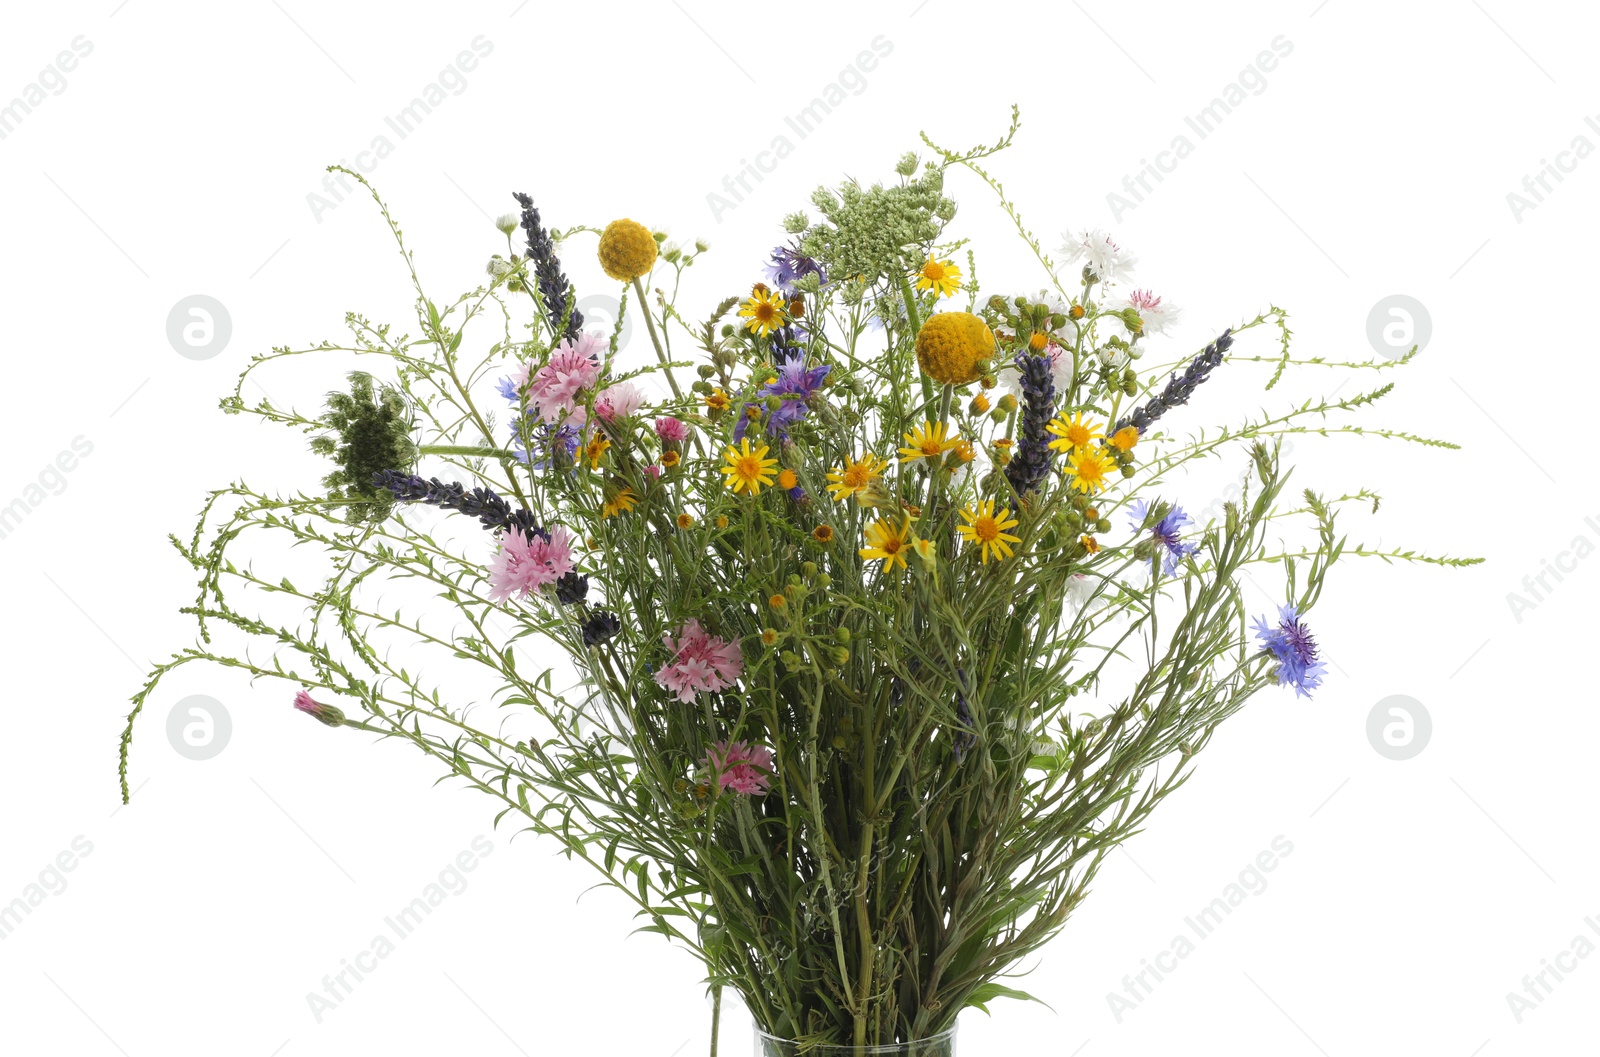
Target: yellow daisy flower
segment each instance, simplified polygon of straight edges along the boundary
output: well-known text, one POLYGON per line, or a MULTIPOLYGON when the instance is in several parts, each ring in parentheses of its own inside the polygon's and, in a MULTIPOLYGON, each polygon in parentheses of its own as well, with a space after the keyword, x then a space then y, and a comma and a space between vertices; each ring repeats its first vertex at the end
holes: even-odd
POLYGON ((947 436, 947 424, 930 421, 903 435, 906 446, 900 448, 901 462, 907 462, 922 458, 939 459, 946 452, 958 445, 959 438, 947 436))
POLYGON ((598 435, 585 446, 585 456, 589 461, 592 467, 598 467, 611 443, 607 438, 598 435))
POLYGON ((1064 411, 1047 425, 1048 432, 1058 438, 1050 442, 1049 447, 1057 451, 1067 452, 1087 448, 1091 441, 1103 436, 1103 425, 1086 420, 1081 411, 1069 418, 1064 411))
POLYGON ((1086 494, 1094 494, 1104 490, 1109 482, 1109 475, 1116 470, 1116 464, 1105 448, 1077 448, 1069 457, 1069 470, 1072 488, 1086 494))
POLYGON ((749 320, 745 325, 749 331, 764 338, 773 331, 787 325, 786 303, 782 295, 759 284, 753 290, 751 298, 744 302, 738 315, 749 320))
POLYGON ((1110 437, 1110 443, 1119 450, 1125 452, 1131 451, 1137 443, 1140 437, 1140 433, 1137 427, 1129 425, 1117 430, 1110 437))
POLYGON ((770 486, 773 482, 773 468, 777 466, 777 460, 766 457, 770 449, 768 445, 763 444, 752 452, 749 439, 744 438, 739 448, 729 447, 723 452, 726 463, 720 470, 727 478, 725 483, 736 493, 747 489, 751 495, 758 495, 762 486, 770 486))
POLYGON ((952 296, 963 285, 960 269, 949 260, 938 260, 930 256, 917 275, 916 287, 919 291, 934 290, 942 297, 952 296))
POLYGON ((623 487, 616 491, 605 501, 602 511, 603 517, 610 518, 629 511, 633 509, 637 502, 637 497, 631 488, 623 487))
POLYGON ((884 562, 883 570, 887 572, 897 567, 906 568, 906 552, 912 545, 910 538, 910 518, 906 516, 897 529, 889 520, 880 518, 865 528, 864 535, 867 546, 859 550, 860 557, 867 560, 880 560, 884 562))
POLYGON ((1002 508, 996 516, 994 500, 985 500, 978 504, 977 508, 967 507, 960 512, 968 524, 956 526, 958 533, 980 550, 981 561, 986 564, 992 551, 998 559, 1010 558, 1013 553, 1010 544, 1021 542, 1020 538, 1005 531, 1018 525, 1018 520, 1012 517, 1009 508, 1002 508))
POLYGON ((880 476, 887 464, 887 460, 881 460, 867 451, 858 459, 848 462, 843 469, 830 471, 825 476, 828 483, 828 490, 832 492, 836 501, 845 501, 854 495, 860 503, 862 492, 869 487, 874 480, 880 476))
POLYGON ((730 406, 730 400, 726 393, 719 388, 704 397, 704 401, 709 411, 719 413, 727 411, 730 406))

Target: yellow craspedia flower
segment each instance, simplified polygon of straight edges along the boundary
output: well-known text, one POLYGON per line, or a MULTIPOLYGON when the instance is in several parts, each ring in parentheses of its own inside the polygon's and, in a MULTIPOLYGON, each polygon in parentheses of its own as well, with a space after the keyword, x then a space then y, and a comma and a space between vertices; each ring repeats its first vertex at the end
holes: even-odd
POLYGON ((884 564, 884 572, 897 568, 907 568, 906 552, 910 547, 910 519, 908 515, 897 528, 889 520, 880 518, 865 528, 864 535, 867 546, 859 550, 859 557, 868 560, 881 560, 884 564))
POLYGON ((1104 448, 1085 448, 1073 450, 1069 458, 1069 472, 1072 478, 1070 487, 1085 494, 1094 494, 1104 490, 1109 482, 1110 474, 1116 470, 1116 463, 1104 448))
POLYGON ((957 526, 958 533, 980 550, 981 562, 986 564, 992 551, 998 559, 1010 558, 1013 554, 1010 544, 1020 542, 1020 538, 1005 531, 1018 525, 1009 508, 1003 508, 995 514, 995 500, 984 500, 976 508, 968 507, 960 512, 966 524, 957 526))
POLYGON ((764 443, 752 452, 749 439, 744 438, 739 449, 731 446, 724 451, 725 465, 720 469, 726 478, 725 484, 736 493, 747 489, 751 495, 758 495, 761 487, 772 485, 777 459, 767 458, 770 447, 764 443))
POLYGON ((919 291, 934 290, 942 297, 952 296, 962 285, 961 270, 949 260, 938 260, 930 256, 917 275, 916 287, 919 291))
POLYGON ((611 222, 604 230, 599 240, 598 257, 603 270, 608 277, 626 282, 639 278, 651 271, 658 255, 657 242, 647 227, 633 220, 624 218, 611 222))
POLYGON ((968 312, 944 312, 932 315, 923 325, 916 338, 916 353, 919 366, 929 376, 940 383, 952 385, 965 385, 977 380, 982 373, 977 365, 993 356, 994 340, 992 330, 978 317, 968 312))
POLYGON ((910 432, 904 434, 903 439, 906 446, 899 448, 902 463, 919 459, 939 459, 946 452, 957 446, 959 438, 947 436, 947 424, 929 421, 916 427, 910 432))
POLYGON ((1103 436, 1103 425, 1086 420, 1082 411, 1070 417, 1064 412, 1046 425, 1048 432, 1058 438, 1050 442, 1049 447, 1054 450, 1068 452, 1086 447, 1095 439, 1103 436))
POLYGON ((862 494, 881 473, 887 464, 886 460, 880 460, 868 451, 858 459, 848 462, 843 469, 830 471, 825 476, 829 483, 827 487, 837 501, 844 501, 855 495, 860 503, 862 494))
POLYGON ((751 297, 742 305, 739 315, 748 321, 744 324, 748 330, 761 337, 767 337, 772 331, 783 328, 788 322, 786 311, 787 304, 782 295, 769 289, 764 284, 757 284, 753 289, 751 297))

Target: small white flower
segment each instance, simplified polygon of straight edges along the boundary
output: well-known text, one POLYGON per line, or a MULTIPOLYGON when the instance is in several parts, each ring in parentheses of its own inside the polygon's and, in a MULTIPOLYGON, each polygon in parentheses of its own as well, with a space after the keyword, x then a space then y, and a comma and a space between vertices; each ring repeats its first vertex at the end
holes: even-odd
POLYGON ((509 262, 498 256, 494 256, 489 261, 485 271, 494 278, 501 278, 511 273, 514 268, 509 262))
POLYGON ((1135 255, 1118 245, 1101 228, 1076 233, 1064 233, 1061 249, 1064 265, 1074 265, 1082 262, 1104 284, 1112 284, 1127 279, 1137 261, 1135 255))
POLYGON ((1141 318, 1145 334, 1165 334, 1168 328, 1177 322, 1181 314, 1181 308, 1147 290, 1134 290, 1119 308, 1133 308, 1141 318))
POLYGON ((520 218, 515 214, 508 213, 502 215, 495 220, 495 226, 503 233, 509 236, 515 232, 520 225, 520 218))

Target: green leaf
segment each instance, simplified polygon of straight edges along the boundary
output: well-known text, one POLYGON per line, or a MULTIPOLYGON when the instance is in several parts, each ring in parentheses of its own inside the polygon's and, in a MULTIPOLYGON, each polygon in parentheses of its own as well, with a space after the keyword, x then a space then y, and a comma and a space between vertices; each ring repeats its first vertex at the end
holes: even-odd
POLYGON ((969 996, 965 1006, 978 1008, 987 1015, 991 1015, 986 1004, 997 998, 1007 998, 1035 1002, 1053 1010, 1047 1003, 1025 992, 996 983, 992 982, 978 986, 969 996))

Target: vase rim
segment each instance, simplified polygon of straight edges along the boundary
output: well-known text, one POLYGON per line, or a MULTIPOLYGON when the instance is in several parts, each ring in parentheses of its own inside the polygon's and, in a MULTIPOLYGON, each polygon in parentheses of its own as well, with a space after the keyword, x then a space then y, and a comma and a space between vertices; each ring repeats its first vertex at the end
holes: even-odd
MULTIPOLYGON (((958 1025, 954 1024, 944 1031, 925 1038, 903 1043, 892 1043, 872 1044, 859 1048, 849 1043, 825 1043, 807 1052, 816 1052, 824 1055, 843 1054, 891 1055, 904 1053, 908 1048, 919 1047, 951 1041, 956 1036, 958 1025)), ((758 1026, 754 1028, 758 1041, 793 1045, 797 1040, 787 1039, 767 1033, 758 1026)))

